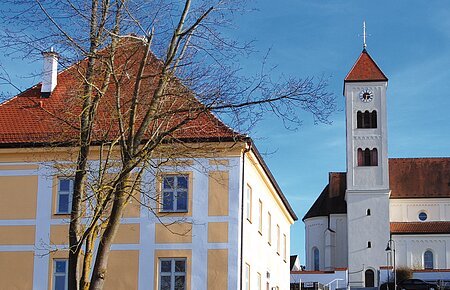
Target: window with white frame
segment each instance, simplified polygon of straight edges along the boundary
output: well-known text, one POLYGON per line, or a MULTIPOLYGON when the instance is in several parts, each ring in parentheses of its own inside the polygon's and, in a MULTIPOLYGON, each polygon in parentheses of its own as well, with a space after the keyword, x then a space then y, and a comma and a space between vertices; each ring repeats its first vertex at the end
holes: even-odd
POLYGON ((250 266, 249 264, 245 264, 245 290, 250 290, 250 266))
POLYGON ((159 261, 159 286, 158 290, 186 290, 186 258, 161 258, 159 261))
POLYGON ((74 179, 75 178, 71 178, 62 177, 58 178, 57 202, 56 211, 57 214, 68 214, 71 212, 73 191, 74 179))
POLYGON ((272 242, 272 219, 271 214, 272 213, 268 212, 268 240, 269 246, 272 242))
POLYGON ((54 259, 53 262, 53 286, 52 290, 67 290, 68 288, 68 260, 66 259, 54 259))
POLYGON ((252 197, 252 189, 247 183, 246 192, 246 216, 247 220, 251 221, 251 213, 252 201, 251 203, 252 197))
POLYGON ((287 239, 286 234, 283 234, 283 259, 286 263, 287 259, 287 239))
POLYGON ((281 240, 280 235, 280 227, 277 223, 277 254, 280 255, 280 249, 281 243, 280 238, 281 240))
POLYGON ((189 179, 188 175, 162 175, 162 210, 160 211, 167 212, 188 212, 188 185, 189 179))
POLYGON ((261 235, 262 235, 262 231, 263 217, 263 204, 261 200, 259 200, 259 204, 258 217, 258 230, 261 235))

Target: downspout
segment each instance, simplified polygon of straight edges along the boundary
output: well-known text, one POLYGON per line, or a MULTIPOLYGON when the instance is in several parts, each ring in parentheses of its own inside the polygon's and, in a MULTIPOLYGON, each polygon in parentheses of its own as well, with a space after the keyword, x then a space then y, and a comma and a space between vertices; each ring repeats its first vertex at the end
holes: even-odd
POLYGON ((240 253, 240 290, 244 289, 243 288, 243 283, 242 285, 243 279, 243 244, 244 246, 243 240, 244 218, 244 204, 245 184, 244 180, 245 174, 245 159, 246 153, 247 153, 251 150, 252 146, 252 143, 253 142, 249 141, 246 143, 246 147, 243 151, 242 158, 242 171, 241 182, 242 180, 241 187, 241 226, 240 224, 241 231, 240 229, 241 234, 240 253))

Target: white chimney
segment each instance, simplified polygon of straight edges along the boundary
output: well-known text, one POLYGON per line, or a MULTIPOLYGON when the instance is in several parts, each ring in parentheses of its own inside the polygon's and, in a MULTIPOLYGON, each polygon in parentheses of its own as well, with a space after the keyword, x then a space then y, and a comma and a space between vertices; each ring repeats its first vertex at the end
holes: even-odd
POLYGON ((51 47, 50 51, 42 52, 44 60, 43 67, 43 74, 41 90, 41 97, 49 97, 51 93, 57 85, 57 69, 58 57, 59 57, 57 53, 53 51, 53 47, 51 47))

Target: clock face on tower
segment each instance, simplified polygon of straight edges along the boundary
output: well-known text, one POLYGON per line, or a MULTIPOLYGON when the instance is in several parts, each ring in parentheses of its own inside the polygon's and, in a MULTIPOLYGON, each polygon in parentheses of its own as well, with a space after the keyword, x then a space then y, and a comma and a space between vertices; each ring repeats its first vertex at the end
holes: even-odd
POLYGON ((359 95, 361 101, 366 103, 372 101, 373 99, 373 92, 368 88, 366 88, 362 90, 359 95))

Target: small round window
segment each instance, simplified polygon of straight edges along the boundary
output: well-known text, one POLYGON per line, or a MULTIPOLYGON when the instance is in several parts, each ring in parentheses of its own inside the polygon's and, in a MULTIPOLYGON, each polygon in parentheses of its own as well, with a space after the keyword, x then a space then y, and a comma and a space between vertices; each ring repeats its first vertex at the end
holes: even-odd
POLYGON ((420 221, 424 221, 427 220, 427 214, 424 212, 420 212, 418 216, 418 217, 420 221))

